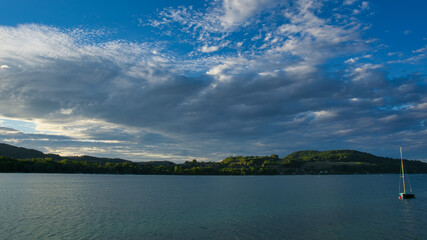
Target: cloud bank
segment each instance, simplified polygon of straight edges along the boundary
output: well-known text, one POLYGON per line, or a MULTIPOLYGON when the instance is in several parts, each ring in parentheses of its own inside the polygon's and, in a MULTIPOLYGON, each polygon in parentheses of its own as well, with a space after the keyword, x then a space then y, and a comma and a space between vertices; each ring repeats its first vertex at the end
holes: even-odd
MULTIPOLYGON (((329 2, 309 0, 293 1, 256 0, 250 1, 226 0, 214 2, 204 9, 185 7, 164 9, 140 27, 149 27, 158 35, 171 36, 175 39, 155 42, 130 42, 123 39, 103 41, 105 32, 83 29, 65 29, 35 24, 12 27, 0 26, 0 111, 1 117, 0 140, 67 155, 84 154, 127 158, 134 160, 163 160, 182 161, 196 158, 200 160, 219 160, 230 155, 244 155, 287 154, 293 151, 307 149, 356 149, 386 156, 398 155, 388 151, 406 144, 417 158, 423 158, 427 132, 424 122, 427 117, 426 78, 416 73, 392 79, 387 76, 385 63, 374 62, 371 41, 362 37, 366 24, 356 17, 369 9, 367 2, 357 1, 343 1, 330 11, 329 2), (31 132, 19 129, 6 121, 28 121, 35 124, 31 132), (343 14, 352 14, 352 19, 343 18, 343 14)), ((413 49, 413 55, 424 57, 424 48, 413 49)))

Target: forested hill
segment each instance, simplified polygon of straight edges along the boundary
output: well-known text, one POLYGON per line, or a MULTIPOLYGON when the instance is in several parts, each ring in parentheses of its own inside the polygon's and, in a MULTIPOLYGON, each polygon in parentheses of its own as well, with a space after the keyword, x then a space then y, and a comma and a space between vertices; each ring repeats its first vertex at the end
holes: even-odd
POLYGON ((57 160, 57 161, 65 159, 78 161, 97 162, 108 162, 112 163, 125 162, 129 162, 128 160, 113 158, 101 158, 90 156, 65 156, 65 157, 55 154, 46 154, 42 152, 37 150, 24 148, 11 145, 3 143, 0 143, 0 156, 6 157, 14 159, 22 159, 20 160, 29 159, 46 159, 57 160))
MULTIPOLYGON (((275 173, 284 174, 334 174, 357 173, 399 173, 400 169, 400 159, 395 159, 376 156, 368 153, 351 150, 314 151, 308 150, 295 152, 281 159, 276 155, 261 157, 256 157, 252 156, 246 157, 241 156, 235 157, 228 157, 221 162, 235 168, 239 166, 254 172, 258 169, 268 169, 275 173)), ((419 161, 411 161, 405 160, 405 167, 408 173, 427 173, 427 163, 419 161)))
POLYGON ((47 155, 40 151, 32 149, 28 149, 26 148, 13 146, 8 144, 0 143, 0 156, 8 157, 13 158, 22 159, 43 158, 47 155))
POLYGON ((320 162, 324 161, 337 162, 371 162, 371 163, 388 161, 390 158, 379 157, 368 153, 351 150, 334 150, 330 151, 298 151, 288 155, 283 159, 286 161, 301 161, 320 162))
MULTIPOLYGON (((100 158, 88 156, 76 157, 63 157, 52 154, 44 154, 35 150, 20 148, 5 144, 0 144, 0 172, 37 172, 60 173, 91 173, 124 174, 166 174, 189 175, 268 175, 291 174, 355 174, 378 173, 400 173, 400 159, 394 159, 375 156, 371 154, 352 150, 312 151, 298 151, 280 159, 278 155, 262 156, 242 156, 230 157, 218 162, 199 162, 195 160, 179 164, 167 161, 133 162, 121 159, 100 158)), ((405 167, 408 173, 427 173, 427 162, 405 160, 405 167)))
MULTIPOLYGON (((308 168, 312 167, 317 168, 327 168, 331 166, 332 169, 342 169, 354 167, 354 168, 365 169, 368 171, 390 173, 397 172, 397 167, 400 172, 400 159, 394 159, 386 157, 380 157, 368 153, 351 150, 334 150, 330 151, 302 151, 293 153, 285 157, 283 161, 290 163, 294 162, 304 163, 301 165, 308 168)), ((427 163, 425 162, 412 160, 412 161, 405 160, 405 168, 408 172, 415 173, 427 172, 427 163)))

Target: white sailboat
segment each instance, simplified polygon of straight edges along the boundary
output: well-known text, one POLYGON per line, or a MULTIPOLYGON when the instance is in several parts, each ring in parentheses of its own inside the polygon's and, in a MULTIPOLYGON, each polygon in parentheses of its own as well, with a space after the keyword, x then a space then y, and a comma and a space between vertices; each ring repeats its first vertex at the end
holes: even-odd
POLYGON ((410 193, 408 193, 406 192, 405 177, 405 171, 403 161, 402 147, 400 147, 401 163, 401 176, 403 184, 403 192, 400 192, 399 195, 399 199, 404 199, 415 198, 415 194, 411 192, 413 191, 412 190, 410 186, 410 193))

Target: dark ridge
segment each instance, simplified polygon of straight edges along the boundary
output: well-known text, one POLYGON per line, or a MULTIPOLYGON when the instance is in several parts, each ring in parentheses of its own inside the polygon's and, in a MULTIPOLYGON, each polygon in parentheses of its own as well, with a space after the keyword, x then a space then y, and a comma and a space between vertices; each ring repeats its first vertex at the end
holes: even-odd
POLYGON ((3 143, 0 143, 0 156, 11 157, 9 158, 25 159, 40 158, 44 158, 45 154, 42 152, 37 150, 24 148, 22 147, 18 147, 3 143))
MULTIPOLYGON (((49 173, 90 173, 113 174, 170 174, 181 175, 282 175, 305 174, 365 174, 400 173, 400 159, 395 159, 376 156, 368 153, 352 150, 315 151, 311 150, 294 152, 281 159, 278 155, 262 156, 240 156, 230 157, 218 162, 198 162, 196 159, 179 164, 167 161, 133 162, 121 159, 101 158, 90 156, 81 156, 63 157, 53 154, 45 154, 40 151, 12 146, 7 144, 0 144, 0 172, 26 172, 49 173)), ((407 173, 427 173, 427 162, 404 160, 407 173)))
POLYGON ((42 152, 37 150, 24 148, 11 145, 3 143, 0 143, 0 156, 16 159, 49 159, 59 161, 65 159, 77 161, 98 162, 107 162, 114 163, 127 162, 131 162, 123 159, 115 158, 102 158, 90 156, 65 156, 65 157, 55 154, 46 154, 42 152))

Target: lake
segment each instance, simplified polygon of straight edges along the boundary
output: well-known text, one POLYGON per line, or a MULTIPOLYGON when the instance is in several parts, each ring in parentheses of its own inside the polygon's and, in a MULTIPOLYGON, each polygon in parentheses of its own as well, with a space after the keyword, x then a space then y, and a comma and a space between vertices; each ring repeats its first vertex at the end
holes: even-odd
POLYGON ((253 176, 164 176, 142 175, 96 175, 74 174, 4 174, 0 175, 0 239, 265 239, 427 239, 427 174, 409 175, 413 189, 416 193, 416 199, 398 200, 399 175, 391 175, 253 176))

